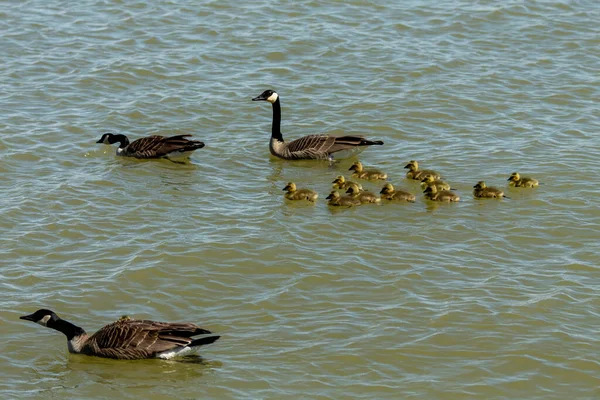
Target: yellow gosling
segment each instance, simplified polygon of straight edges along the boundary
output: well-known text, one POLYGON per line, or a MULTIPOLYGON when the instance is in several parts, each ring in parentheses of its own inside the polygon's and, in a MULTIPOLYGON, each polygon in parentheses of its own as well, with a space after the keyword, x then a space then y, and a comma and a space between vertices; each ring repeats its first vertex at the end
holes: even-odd
POLYGON ((412 160, 403 168, 409 169, 406 175, 406 178, 411 179, 417 180, 421 180, 429 175, 433 177, 433 179, 441 179, 440 174, 435 171, 431 170, 419 170, 419 166, 417 161, 412 160))
POLYGON ((285 195, 284 195, 286 199, 291 200, 307 200, 311 202, 315 202, 319 195, 315 191, 308 189, 297 189, 295 182, 290 182, 281 190, 286 191, 285 195))
POLYGON ((475 198, 500 198, 505 197, 503 191, 494 187, 488 187, 484 181, 479 181, 475 186, 474 184, 474 189, 473 193, 475 198))
POLYGON ((361 162, 357 161, 348 169, 352 171, 356 171, 351 176, 361 179, 370 180, 383 180, 387 179, 387 174, 383 172, 375 170, 365 170, 361 162))
POLYGON ((357 184, 351 184, 346 192, 348 194, 352 197, 359 200, 361 204, 370 203, 380 203, 380 198, 376 195, 368 191, 364 191, 359 188, 357 184))
POLYGON ((400 201, 415 202, 416 198, 414 194, 401 190, 396 190, 392 184, 388 183, 384 185, 384 186, 380 192, 382 199, 389 201, 400 201))
POLYGON ((513 173, 512 173, 508 179, 509 183, 509 186, 530 188, 537 187, 539 184, 538 180, 528 177, 520 177, 519 173, 515 172, 513 173))
POLYGON ((361 204, 360 201, 349 196, 341 196, 338 192, 334 190, 326 197, 329 206, 342 206, 349 207, 359 205, 361 204))

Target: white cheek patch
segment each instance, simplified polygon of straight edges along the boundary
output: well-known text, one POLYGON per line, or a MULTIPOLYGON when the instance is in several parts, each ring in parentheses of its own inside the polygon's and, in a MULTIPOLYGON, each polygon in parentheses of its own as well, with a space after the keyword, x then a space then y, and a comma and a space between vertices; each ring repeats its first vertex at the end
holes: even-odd
POLYGON ((267 101, 271 102, 269 103, 273 103, 278 99, 278 95, 277 93, 273 93, 272 95, 267 98, 267 101))
POLYGON ((37 321, 37 323, 43 326, 47 326, 47 323, 51 317, 50 315, 45 315, 41 320, 37 321))

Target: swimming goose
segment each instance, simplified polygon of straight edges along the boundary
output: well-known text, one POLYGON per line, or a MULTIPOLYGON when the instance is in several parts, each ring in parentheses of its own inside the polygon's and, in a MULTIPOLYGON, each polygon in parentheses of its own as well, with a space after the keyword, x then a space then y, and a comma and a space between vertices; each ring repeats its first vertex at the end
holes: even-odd
POLYGON ((325 198, 330 201, 328 201, 328 205, 333 206, 345 206, 349 207, 361 204, 359 200, 349 196, 341 196, 337 191, 333 191, 325 198))
POLYGON ((440 174, 435 171, 431 170, 419 170, 418 161, 412 160, 403 168, 409 169, 405 177, 409 179, 420 180, 424 178, 429 175, 436 179, 441 179, 440 174))
POLYGON ((347 181, 343 175, 338 175, 334 181, 331 183, 334 185, 332 185, 334 189, 347 190, 350 185, 352 184, 356 184, 359 188, 361 190, 363 189, 361 184, 351 181, 347 181))
POLYGON ((424 191, 424 195, 425 199, 433 201, 448 202, 458 202, 460 199, 460 197, 454 193, 450 191, 445 190, 439 191, 437 190, 436 186, 428 186, 424 191))
POLYGON ((192 339, 193 336, 212 333, 192 323, 176 323, 158 322, 146 320, 136 320, 126 316, 101 328, 94 334, 90 336, 81 328, 61 318, 52 311, 45 309, 41 309, 32 314, 21 316, 20 319, 36 322, 41 325, 62 332, 67 338, 69 352, 107 358, 128 360, 152 358, 159 358, 168 359, 186 352, 191 351, 193 347, 214 343, 221 336, 214 336, 192 339))
POLYGON ((474 197, 479 198, 500 198, 505 197, 503 191, 494 187, 488 187, 484 181, 479 181, 474 187, 474 197))
POLYGON ((440 190, 453 190, 448 183, 447 183, 442 180, 438 179, 434 179, 432 175, 426 175, 421 181, 421 189, 425 189, 430 186, 436 186, 436 189, 440 190))
POLYGON ((520 187, 529 187, 527 188, 537 187, 539 184, 538 180, 532 178, 526 177, 520 177, 519 173, 515 172, 513 173, 512 173, 508 179, 509 183, 509 186, 520 187))
POLYGON ((380 198, 376 195, 368 191, 364 191, 359 188, 357 184, 353 183, 348 188, 346 192, 348 194, 352 197, 359 200, 361 204, 370 203, 380 203, 380 198))
POLYGON ((384 186, 380 192, 381 198, 390 201, 402 201, 415 202, 416 198, 414 194, 401 190, 396 190, 392 184, 388 183, 384 185, 384 186))
POLYGON ((284 195, 286 199, 291 200, 307 200, 313 202, 315 202, 318 196, 317 192, 309 189, 297 189, 295 182, 289 182, 282 190, 287 191, 284 195))
POLYGON ((155 135, 138 139, 130 143, 129 139, 123 134, 104 133, 96 143, 103 143, 109 145, 119 143, 116 153, 119 156, 134 157, 140 159, 165 158, 174 159, 179 159, 188 158, 192 152, 205 146, 204 142, 186 139, 192 135, 187 134, 168 137, 155 135))
POLYGON ((383 141, 374 141, 368 140, 361 136, 350 135, 346 136, 320 135, 311 135, 305 136, 287 143, 284 140, 280 130, 281 114, 279 96, 274 90, 267 90, 258 96, 253 98, 252 101, 267 101, 272 104, 273 111, 272 134, 269 147, 271 154, 277 157, 288 160, 309 159, 324 159, 333 160, 334 153, 337 158, 346 158, 358 154, 368 146, 375 145, 383 145, 383 141))
POLYGON ((360 179, 371 180, 383 180, 387 179, 387 174, 383 172, 376 170, 364 170, 362 163, 356 160, 349 169, 355 171, 352 176, 360 179))

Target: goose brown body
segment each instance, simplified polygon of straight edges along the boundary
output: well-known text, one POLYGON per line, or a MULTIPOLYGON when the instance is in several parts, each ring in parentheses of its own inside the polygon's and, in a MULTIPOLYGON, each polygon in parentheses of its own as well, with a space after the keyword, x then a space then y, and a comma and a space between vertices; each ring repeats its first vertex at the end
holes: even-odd
POLYGON ((272 132, 269 147, 271 154, 277 157, 288 160, 311 159, 322 159, 345 158, 350 157, 359 153, 369 146, 376 145, 383 145, 383 142, 379 140, 372 141, 367 139, 360 135, 347 135, 343 136, 323 135, 318 134, 305 136, 290 142, 285 142, 280 130, 281 120, 281 108, 278 94, 272 90, 266 90, 260 95, 252 99, 254 101, 267 101, 272 104, 273 111, 272 132))
POLYGON ((110 145, 116 143, 120 143, 117 151, 117 155, 141 159, 164 158, 186 158, 194 151, 204 147, 204 143, 200 141, 186 139, 192 135, 187 134, 168 137, 155 135, 138 139, 132 142, 124 135, 120 134, 105 133, 97 142, 110 145))
POLYGON ((116 359, 129 360, 151 358, 168 358, 191 348, 215 342, 221 336, 212 336, 195 339, 193 337, 199 335, 210 334, 211 332, 192 323, 175 323, 133 319, 129 317, 122 318, 101 328, 97 332, 90 336, 81 328, 59 317, 53 311, 42 309, 19 318, 32 321, 44 326, 57 330, 63 333, 67 336, 69 351, 73 353, 116 359))
POLYGON ((520 187, 525 187, 529 188, 536 187, 539 185, 539 181, 535 179, 528 177, 521 177, 518 172, 513 172, 508 179, 509 183, 509 186, 520 187))

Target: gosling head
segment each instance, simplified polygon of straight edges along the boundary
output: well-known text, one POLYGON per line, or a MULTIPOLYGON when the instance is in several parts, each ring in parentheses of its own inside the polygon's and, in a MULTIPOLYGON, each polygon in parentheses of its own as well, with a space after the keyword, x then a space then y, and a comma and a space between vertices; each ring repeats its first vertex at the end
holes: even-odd
POLYGON ((433 194, 437 193, 437 187, 434 185, 426 187, 423 193, 426 194, 433 194))
POLYGON ((345 177, 342 175, 338 175, 332 183, 335 184, 343 184, 345 181, 345 177))
POLYGON ((409 170, 414 171, 418 170, 418 162, 414 160, 411 160, 404 168, 409 170))
POLYGON ((479 189, 483 189, 487 187, 486 183, 484 181, 480 181, 472 188, 479 189))
POLYGON ((331 200, 340 198, 340 194, 336 191, 332 191, 326 198, 327 200, 331 200))
POLYGON ((509 181, 518 181, 520 180, 520 176, 519 173, 515 172, 510 175, 510 177, 506 180, 509 181))
POLYGON ((46 327, 52 327, 53 323, 59 320, 59 318, 53 311, 46 309, 40 309, 32 314, 19 317, 21 319, 31 321, 46 327))
POLYGON ((425 177, 420 181, 423 183, 430 183, 435 181, 433 180, 435 180, 433 176, 428 174, 429 175, 425 175, 425 177))
POLYGON ((358 185, 353 183, 354 184, 349 185, 348 189, 347 189, 346 193, 353 195, 358 194, 360 191, 360 187, 359 189, 358 185))
POLYGON ((282 189, 283 191, 292 192, 296 191, 297 190, 296 185, 294 182, 288 182, 286 186, 282 189))
POLYGON ((362 166, 361 162, 357 161, 352 164, 352 166, 348 169, 351 171, 360 172, 363 170, 363 166, 362 166))
POLYGON ((388 183, 386 183, 383 187, 381 191, 380 190, 380 194, 389 194, 394 192, 394 188, 392 184, 388 183))
POLYGON ((270 90, 266 90, 258 96, 253 98, 252 97, 252 101, 267 101, 272 104, 276 102, 278 98, 278 93, 273 90, 268 89, 270 90))

